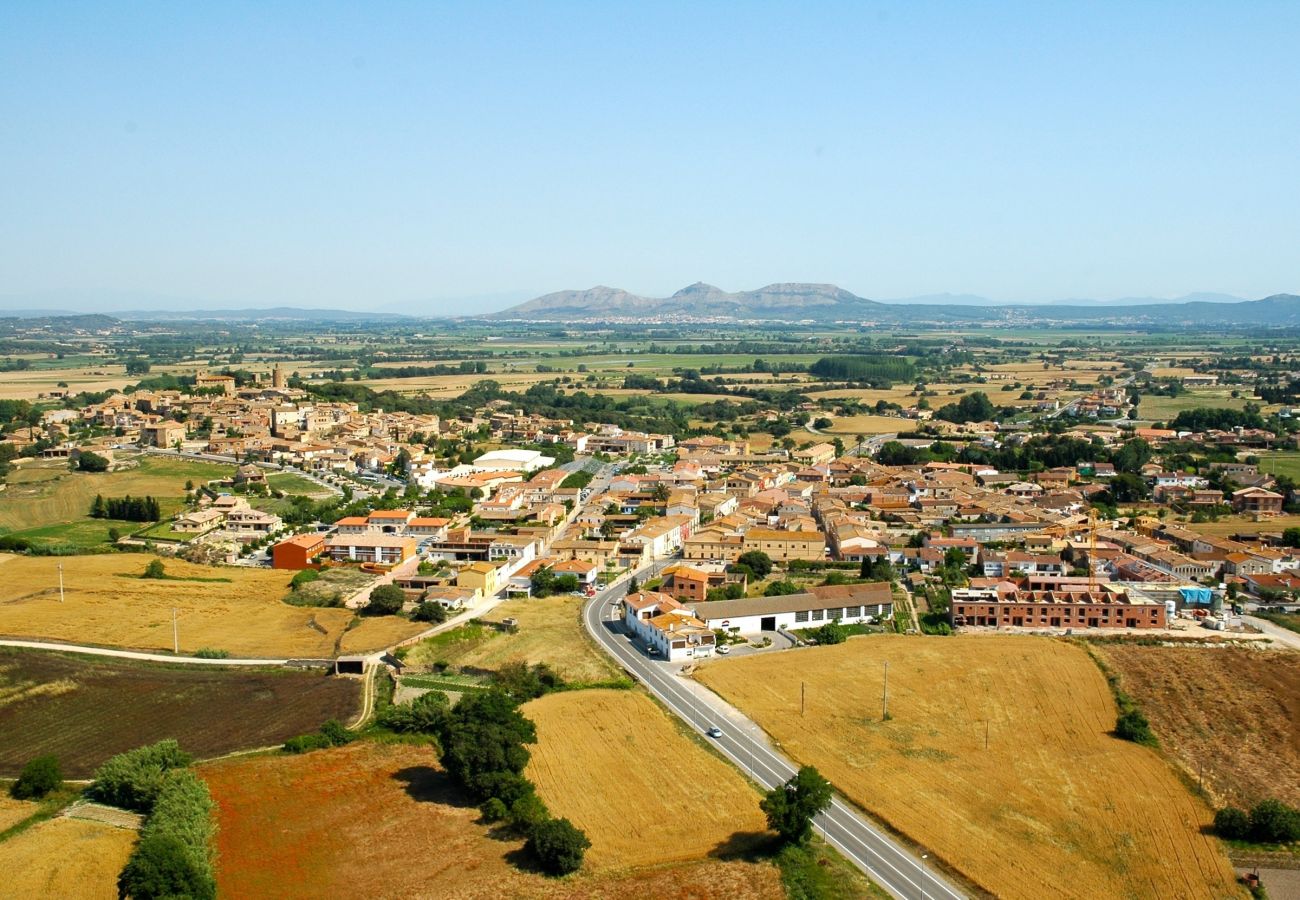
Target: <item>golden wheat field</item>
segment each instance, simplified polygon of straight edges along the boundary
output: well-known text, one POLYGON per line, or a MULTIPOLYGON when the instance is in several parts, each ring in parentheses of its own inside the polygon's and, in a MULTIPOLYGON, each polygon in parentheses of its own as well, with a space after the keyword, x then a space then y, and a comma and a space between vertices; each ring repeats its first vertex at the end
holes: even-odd
POLYGON ((0 843, 0 872, 4 873, 3 895, 18 898, 65 898, 117 900, 117 876, 125 865, 136 839, 135 831, 79 819, 56 818, 35 825, 23 832, 0 843))
MULTIPOLYGON (((0 795, 0 832, 24 820, 38 811, 40 805, 34 801, 17 800, 5 795, 0 795)), ((4 696, 0 693, 0 704, 4 703, 4 696)))
POLYGON ((529 703, 522 709, 536 724, 538 740, 526 773, 555 815, 568 818, 587 833, 592 843, 587 859, 594 869, 641 866, 703 858, 721 846, 747 843, 766 831, 765 819, 758 806, 759 796, 734 768, 690 741, 649 697, 635 691, 595 690, 552 694, 529 703))
POLYGON ((996 896, 1009 898, 1240 897, 1231 865, 1215 839, 1203 832, 1212 812, 1179 782, 1168 763, 1154 751, 1111 736, 1117 712, 1105 680, 1083 649, 1068 643, 1030 636, 884 637, 857 638, 841 645, 715 662, 699 669, 699 679, 755 718, 796 761, 814 765, 851 800, 920 844, 963 876, 996 896), (884 664, 889 662, 889 720, 881 719, 884 664), (800 685, 806 685, 807 711, 800 716, 800 685))
POLYGON ((330 657, 339 653, 378 649, 418 632, 422 626, 397 617, 366 618, 349 631, 354 614, 351 610, 296 607, 281 603, 291 572, 230 567, 205 567, 174 559, 164 559, 167 580, 138 578, 153 557, 145 554, 110 554, 58 557, 29 557, 0 554, 0 635, 144 650, 171 650, 173 646, 172 612, 175 608, 181 654, 191 654, 202 648, 224 650, 236 657, 330 657), (59 564, 63 566, 64 602, 59 600, 59 564))
POLYGON ((217 804, 217 881, 220 896, 235 898, 315 898, 360 895, 377 898, 449 897, 479 900, 502 898, 538 898, 542 900, 659 897, 699 900, 775 900, 784 896, 777 868, 768 863, 711 860, 632 871, 595 870, 589 853, 582 870, 564 879, 549 878, 516 866, 524 841, 483 823, 478 811, 442 771, 431 747, 357 742, 344 747, 302 755, 251 756, 220 761, 200 768, 217 804))

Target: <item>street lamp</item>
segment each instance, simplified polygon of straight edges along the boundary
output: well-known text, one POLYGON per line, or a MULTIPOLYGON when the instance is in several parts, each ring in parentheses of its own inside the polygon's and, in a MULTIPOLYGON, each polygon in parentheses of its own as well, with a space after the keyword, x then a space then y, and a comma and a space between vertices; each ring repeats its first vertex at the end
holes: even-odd
POLYGON ((921 900, 926 900, 926 882, 927 876, 926 861, 928 858, 928 854, 922 853, 920 857, 921 863, 921 900))

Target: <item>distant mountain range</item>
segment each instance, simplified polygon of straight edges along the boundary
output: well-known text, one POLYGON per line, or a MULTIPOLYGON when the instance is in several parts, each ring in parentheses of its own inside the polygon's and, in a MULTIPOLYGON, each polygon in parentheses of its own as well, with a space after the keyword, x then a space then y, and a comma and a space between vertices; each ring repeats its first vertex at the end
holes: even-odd
MULTIPOLYGON (((1282 293, 1259 300, 1246 300, 1226 294, 1195 293, 1172 300, 1149 297, 1129 297, 1111 301, 1068 300, 1045 303, 1000 304, 972 294, 944 294, 880 301, 860 297, 836 285, 809 283, 776 283, 754 290, 731 292, 699 281, 665 298, 648 297, 605 286, 547 294, 500 311, 476 317, 448 313, 464 305, 443 302, 378 307, 384 311, 289 307, 220 309, 208 304, 179 302, 166 309, 148 302, 105 312, 119 320, 153 322, 306 322, 339 323, 447 318, 557 323, 786 322, 873 324, 904 326, 936 325, 1042 326, 1078 324, 1223 328, 1300 326, 1300 297, 1282 293)), ((0 319, 82 315, 101 311, 70 303, 20 304, 6 311, 4 301, 18 297, 0 298, 0 319)))
POLYGON ((1134 297, 1108 303, 1089 301, 1064 301, 1058 304, 996 305, 970 295, 940 295, 886 303, 861 297, 832 284, 776 283, 756 290, 731 292, 701 282, 688 286, 665 298, 652 298, 605 286, 552 293, 483 317, 490 320, 548 321, 553 322, 689 321, 701 320, 874 323, 886 324, 975 323, 1015 325, 1084 323, 1151 324, 1182 326, 1300 326, 1300 297, 1284 293, 1253 301, 1219 294, 1194 294, 1174 301, 1134 297))

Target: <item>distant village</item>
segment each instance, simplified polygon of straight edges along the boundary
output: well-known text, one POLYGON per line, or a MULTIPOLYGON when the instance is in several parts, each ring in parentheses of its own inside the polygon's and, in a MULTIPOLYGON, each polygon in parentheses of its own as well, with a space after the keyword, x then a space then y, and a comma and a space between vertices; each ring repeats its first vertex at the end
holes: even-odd
MULTIPOLYGON (((630 624, 671 657, 714 652, 714 633, 753 633, 839 621, 850 624, 890 622, 900 601, 917 627, 921 613, 938 614, 953 628, 1164 629, 1188 615, 1230 628, 1232 598, 1278 599, 1300 592, 1300 557, 1272 532, 1219 536, 1165 520, 1165 511, 1208 511, 1260 519, 1279 515, 1290 500, 1254 462, 1216 463, 1219 487, 1202 475, 1162 467, 1159 448, 1174 440, 1247 453, 1276 445, 1280 437, 1260 428, 1182 434, 1166 429, 1083 426, 1079 436, 1107 448, 1136 436, 1156 454, 1130 474, 1103 460, 1016 474, 985 465, 937 461, 895 466, 818 439, 801 447, 754 450, 746 440, 639 433, 608 423, 545 419, 495 401, 468 418, 452 420, 313 400, 278 368, 243 388, 229 375, 198 373, 192 389, 119 393, 84 409, 47 411, 42 423, 48 458, 129 448, 238 463, 228 489, 203 492, 169 524, 174 539, 189 543, 224 541, 265 548, 265 563, 282 570, 350 566, 385 576, 416 599, 465 610, 491 596, 529 596, 541 571, 573 590, 591 594, 611 579, 657 560, 676 559, 651 589, 632 593, 625 605, 630 624), (372 498, 369 512, 291 526, 248 501, 276 471, 295 471, 351 498, 372 498), (738 560, 757 552, 783 570, 844 570, 859 583, 752 597, 752 575, 738 560), (1147 485, 1149 501, 1124 521, 1097 518, 1094 500, 1110 496, 1113 479, 1135 475, 1147 485), (432 452, 439 442, 468 439, 491 448, 466 459, 432 452), (87 422, 111 434, 90 446, 59 439, 87 422), (941 593, 928 587, 958 569, 941 593), (462 498, 453 511, 442 500, 462 498)), ((965 438, 987 447, 1015 447, 1033 436, 1029 431, 973 422, 959 427, 965 438)), ((1114 414, 1121 400, 1101 394, 1078 401, 1084 413, 1114 414)), ((930 441, 901 439, 898 445, 924 447, 930 441)))

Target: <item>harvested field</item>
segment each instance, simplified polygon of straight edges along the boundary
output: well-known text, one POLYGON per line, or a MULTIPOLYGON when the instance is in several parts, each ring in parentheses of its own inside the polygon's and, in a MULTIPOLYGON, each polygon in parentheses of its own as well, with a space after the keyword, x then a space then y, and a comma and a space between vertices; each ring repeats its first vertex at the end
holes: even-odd
POLYGON ((140 663, 117 659, 0 648, 0 775, 13 777, 31 757, 50 752, 58 757, 66 778, 86 778, 110 755, 166 738, 176 738, 184 749, 203 759, 237 750, 275 745, 294 735, 314 730, 329 717, 349 722, 360 710, 361 682, 327 676, 318 671, 271 669, 232 669, 140 663))
POLYGON ((618 674, 605 655, 597 649, 584 632, 580 620, 583 597, 556 596, 542 599, 507 600, 482 619, 485 624, 473 623, 427 639, 412 647, 406 658, 407 663, 418 668, 442 660, 452 665, 495 670, 509 661, 543 662, 551 665, 567 680, 584 682, 608 679, 618 674), (512 617, 518 620, 518 630, 513 634, 490 626, 512 617))
POLYGON ((1300 527, 1300 514, 1285 514, 1257 520, 1236 516, 1228 516, 1212 522, 1199 523, 1194 526, 1198 531, 1208 535, 1224 536, 1239 533, 1256 534, 1262 532, 1279 533, 1293 527, 1300 527))
POLYGON ((138 579, 151 557, 142 553, 59 557, 23 557, 0 554, 0 635, 156 651, 172 650, 172 609, 176 609, 181 653, 189 655, 202 648, 225 650, 233 656, 259 658, 332 657, 344 652, 378 649, 418 632, 423 626, 397 617, 363 618, 355 628, 347 629, 354 616, 352 610, 291 607, 281 601, 292 573, 242 567, 206 567, 166 558, 167 580, 138 579), (57 565, 64 567, 65 603, 59 600, 57 565))
POLYGON ((38 812, 41 804, 31 801, 16 800, 8 796, 7 790, 0 794, 0 833, 38 812))
POLYGON ((1193 779, 1203 777, 1205 787, 1221 804, 1231 803, 1247 807, 1268 796, 1300 806, 1300 654, 1283 651, 1265 651, 1228 647, 1163 647, 1111 642, 1096 649, 1120 679, 1124 689, 1138 701, 1162 743, 1193 779))
POLYGON ((368 897, 395 898, 430 896, 469 898, 529 897, 550 898, 657 896, 712 898, 783 897, 778 875, 772 865, 712 861, 635 873, 593 873, 589 869, 561 882, 522 871, 511 864, 523 845, 518 839, 496 837, 440 771, 431 748, 361 742, 346 747, 298 756, 253 757, 219 762, 199 768, 218 804, 218 885, 221 896, 248 898, 312 898, 351 895, 363 883, 368 897))
POLYGON ((728 843, 736 849, 767 834, 765 819, 758 806, 759 796, 733 767, 691 742, 653 701, 639 692, 614 690, 555 693, 526 704, 523 711, 535 721, 539 739, 526 773, 555 815, 567 817, 586 832, 593 843, 587 858, 592 868, 603 869, 700 859, 728 843), (673 822, 671 841, 660 839, 667 822, 673 822))
POLYGON ((38 824, 0 844, 0 872, 4 872, 5 896, 22 897, 77 898, 81 900, 117 900, 117 876, 125 864, 137 837, 134 831, 83 820, 56 818, 38 824))
POLYGON ((825 432, 836 435, 883 434, 912 430, 915 426, 915 422, 904 418, 873 415, 856 415, 858 416, 834 417, 830 428, 825 432))
POLYGON ((855 638, 842 645, 714 662, 700 668, 698 678, 754 717, 796 760, 814 765, 854 802, 921 844, 967 878, 998 897, 1239 897, 1231 867, 1217 840, 1201 831, 1212 819, 1209 808, 1191 795, 1158 753, 1111 736, 1117 712, 1103 676, 1083 649, 1064 642, 1030 636, 885 637, 855 638), (884 662, 889 661, 890 720, 882 721, 879 705, 884 662), (807 712, 800 716, 801 683, 807 686, 807 712), (989 749, 984 748, 985 722, 989 723, 989 749))

